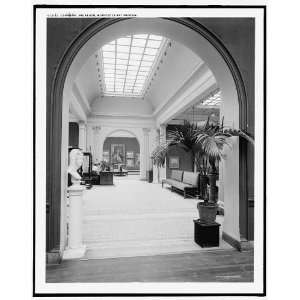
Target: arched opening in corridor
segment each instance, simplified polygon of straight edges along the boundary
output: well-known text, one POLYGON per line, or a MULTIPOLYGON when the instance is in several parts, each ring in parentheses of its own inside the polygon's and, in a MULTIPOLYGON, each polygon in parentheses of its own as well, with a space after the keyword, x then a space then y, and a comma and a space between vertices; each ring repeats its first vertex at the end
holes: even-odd
MULTIPOLYGON (((236 128, 245 128, 247 123, 245 111, 246 107, 246 99, 242 80, 238 69, 229 53, 216 37, 199 24, 181 19, 158 19, 154 22, 149 19, 102 20, 91 25, 76 41, 70 48, 60 66, 54 86, 53 97, 54 106, 62 103, 60 116, 62 127, 61 143, 54 153, 59 152, 61 157, 60 166, 56 170, 60 175, 60 182, 55 181, 59 188, 60 219, 59 224, 60 228, 59 241, 61 249, 65 248, 66 238, 65 218, 64 211, 66 193, 67 145, 68 141, 67 118, 70 107, 75 106, 72 100, 76 93, 80 99, 80 78, 85 78, 85 71, 94 58, 97 51, 112 41, 128 35, 139 34, 150 34, 162 36, 174 43, 175 47, 188 49, 190 56, 198 58, 198 63, 185 74, 185 78, 178 78, 177 87, 171 95, 166 92, 173 86, 172 80, 166 83, 166 90, 157 89, 152 94, 152 101, 132 99, 108 99, 104 97, 98 101, 95 97, 93 102, 89 103, 91 110, 88 116, 83 114, 87 127, 87 150, 93 146, 93 156, 98 159, 104 158, 107 154, 105 143, 112 126, 117 129, 121 128, 135 129, 140 148, 140 175, 143 180, 151 167, 150 154, 156 139, 158 130, 160 135, 166 135, 166 127, 171 120, 197 103, 200 97, 214 88, 218 87, 222 93, 222 102, 220 108, 220 115, 224 117, 225 123, 229 126, 236 128), (135 109, 140 110, 137 115, 135 109), (112 109, 106 111, 108 107, 112 109)), ((244 229, 240 220, 241 210, 244 206, 245 196, 241 194, 240 185, 240 177, 244 178, 245 169, 240 169, 240 148, 239 141, 235 139, 231 152, 227 155, 227 159, 222 168, 222 190, 225 210, 224 229, 227 235, 239 241, 242 239, 244 229)), ((111 158, 111 148, 107 157, 111 158)))
POLYGON ((112 131, 104 140, 102 148, 102 157, 100 153, 100 157, 114 170, 118 172, 122 171, 126 171, 125 175, 131 177, 132 179, 135 174, 134 178, 139 178, 140 172, 140 144, 136 136, 132 132, 124 130, 117 130, 112 131))

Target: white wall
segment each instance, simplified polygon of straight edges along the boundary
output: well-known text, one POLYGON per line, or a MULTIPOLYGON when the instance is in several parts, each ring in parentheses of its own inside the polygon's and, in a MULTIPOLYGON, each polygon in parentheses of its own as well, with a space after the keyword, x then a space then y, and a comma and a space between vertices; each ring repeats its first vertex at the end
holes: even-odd
POLYGON ((106 97, 100 98, 102 97, 98 98, 94 100, 92 104, 91 109, 93 115, 134 115, 138 115, 136 116, 146 115, 150 116, 153 112, 153 108, 149 102, 140 98, 116 97, 106 97))

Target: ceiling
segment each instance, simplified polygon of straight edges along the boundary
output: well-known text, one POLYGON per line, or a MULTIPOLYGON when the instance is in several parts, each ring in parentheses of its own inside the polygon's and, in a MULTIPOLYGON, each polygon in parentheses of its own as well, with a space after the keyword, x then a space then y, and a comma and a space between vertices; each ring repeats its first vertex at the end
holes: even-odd
POLYGON ((193 75, 197 75, 196 71, 205 65, 201 58, 189 49, 180 43, 157 36, 145 35, 139 35, 139 37, 133 36, 126 36, 126 38, 111 42, 97 51, 94 55, 90 56, 78 74, 74 83, 73 90, 77 92, 81 97, 81 101, 86 103, 89 108, 89 114, 100 113, 107 115, 116 115, 137 113, 136 115, 148 116, 152 115, 155 111, 175 95, 193 75), (124 95, 126 84, 126 74, 122 78, 122 92, 120 84, 116 90, 117 71, 116 71, 117 59, 127 51, 127 62, 123 65, 128 69, 132 65, 139 63, 139 69, 141 66, 144 58, 149 59, 147 51, 147 44, 156 39, 160 44, 155 46, 156 52, 152 52, 152 64, 145 76, 139 76, 137 71, 135 74, 135 81, 139 78, 143 85, 139 85, 140 89, 135 89, 134 85, 128 85, 126 89, 128 94, 124 95), (144 56, 133 56, 131 49, 134 40, 141 42, 140 48, 144 47, 143 50, 144 56), (106 79, 104 75, 113 71, 105 72, 105 68, 106 62, 111 62, 115 69, 113 76, 109 75, 106 79), (122 52, 118 52, 118 45, 124 43, 132 43, 122 52), (114 61, 106 58, 109 56, 114 56, 114 61), (114 90, 108 88, 112 88, 112 81, 114 90), (130 59, 135 57, 135 61, 130 59))
POLYGON ((95 56, 97 57, 99 83, 100 83, 102 91, 102 95, 107 96, 113 96, 136 97, 142 98, 150 81, 151 74, 159 62, 162 53, 165 49, 167 41, 166 39, 160 36, 151 34, 135 34, 122 37, 107 44, 102 47, 95 56))

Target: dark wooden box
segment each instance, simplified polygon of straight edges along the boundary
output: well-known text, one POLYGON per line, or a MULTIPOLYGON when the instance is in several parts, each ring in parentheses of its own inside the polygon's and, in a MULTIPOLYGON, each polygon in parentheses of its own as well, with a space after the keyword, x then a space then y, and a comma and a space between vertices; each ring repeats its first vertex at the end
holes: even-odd
POLYGON ((206 223, 199 220, 194 220, 194 241, 199 245, 202 247, 218 247, 219 245, 219 230, 220 224, 215 222, 211 223, 206 223))
POLYGON ((99 173, 100 177, 100 185, 113 185, 113 172, 101 172, 99 173))

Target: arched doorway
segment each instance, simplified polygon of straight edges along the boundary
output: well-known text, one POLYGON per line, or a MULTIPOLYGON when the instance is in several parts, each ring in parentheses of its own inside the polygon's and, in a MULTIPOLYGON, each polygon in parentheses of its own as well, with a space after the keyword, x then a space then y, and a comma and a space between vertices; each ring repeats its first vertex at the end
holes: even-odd
POLYGON ((105 137, 101 139, 102 142, 100 146, 100 158, 105 161, 115 169, 121 165, 124 170, 125 168, 128 172, 128 175, 140 175, 140 146, 139 137, 131 131, 122 129, 115 129, 107 133, 105 137), (116 152, 120 152, 118 156, 116 156, 116 152))
MULTIPOLYGON (((57 163, 52 168, 48 178, 49 186, 47 196, 51 202, 56 202, 57 209, 49 223, 57 229, 56 241, 50 243, 63 247, 63 230, 60 224, 61 220, 56 214, 60 214, 61 202, 65 195, 62 187, 64 186, 67 154, 65 145, 66 141, 66 120, 64 120, 65 113, 68 109, 68 94, 73 80, 86 58, 102 45, 118 35, 129 33, 138 33, 144 31, 162 35, 178 41, 188 47, 202 58, 214 74, 222 90, 225 105, 223 110, 226 123, 245 130, 247 124, 246 111, 246 99, 243 82, 239 71, 231 55, 218 39, 204 27, 192 20, 186 19, 158 19, 155 23, 148 19, 114 19, 98 20, 88 28, 72 44, 61 62, 56 75, 51 96, 53 105, 49 115, 50 120, 48 157, 47 161, 52 161, 55 156, 57 163), (60 124, 63 129, 61 137, 54 136, 60 129, 60 124), (52 122, 57 118, 60 122, 52 122), (127 26, 122 26, 125 21, 127 26), (52 142, 58 140, 58 143, 52 142)), ((228 172, 235 175, 227 178, 236 184, 231 184, 232 189, 228 189, 232 200, 233 207, 232 214, 228 216, 227 221, 239 224, 240 208, 239 203, 244 199, 240 192, 238 183, 240 178, 245 178, 242 173, 243 169, 239 170, 239 158, 239 145, 237 142, 229 159, 231 163, 227 165, 228 172)), ((236 225, 230 233, 236 239, 240 239, 240 226, 236 225)))

